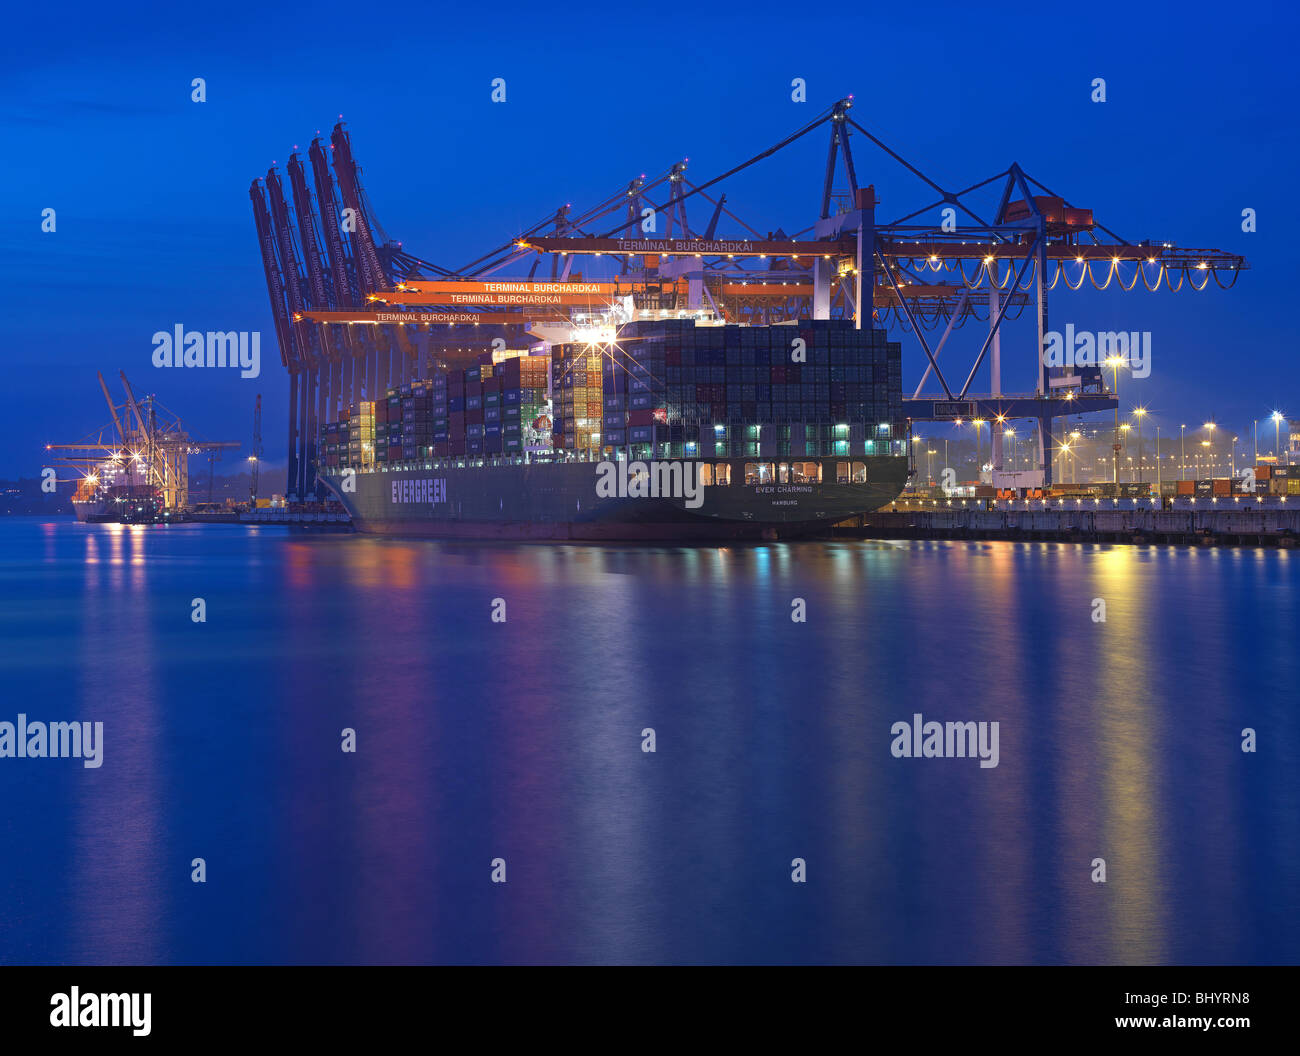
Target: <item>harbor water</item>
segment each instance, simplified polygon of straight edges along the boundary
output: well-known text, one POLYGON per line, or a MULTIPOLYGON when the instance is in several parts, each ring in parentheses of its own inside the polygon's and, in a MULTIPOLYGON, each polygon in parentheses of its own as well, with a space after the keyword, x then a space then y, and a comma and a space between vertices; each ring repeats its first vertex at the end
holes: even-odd
POLYGON ((0 519, 0 723, 103 722, 99 759, 0 757, 0 963, 1295 963, 1300 957, 1300 780, 1296 766, 1300 555, 1293 550, 986 541, 842 540, 721 547, 434 543, 241 525, 87 526, 69 519, 0 519), (997 759, 899 757, 897 723, 997 723, 997 759))

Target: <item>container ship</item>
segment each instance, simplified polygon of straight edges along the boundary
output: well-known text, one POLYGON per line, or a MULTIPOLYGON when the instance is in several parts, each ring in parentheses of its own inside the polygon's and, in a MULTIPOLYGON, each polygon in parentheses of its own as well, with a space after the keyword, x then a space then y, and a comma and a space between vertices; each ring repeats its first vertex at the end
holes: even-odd
POLYGON ((616 330, 577 327, 568 340, 496 361, 486 353, 477 364, 389 390, 383 399, 358 402, 321 431, 319 478, 342 503, 361 532, 453 538, 563 540, 766 540, 806 536, 895 500, 907 482, 909 460, 901 397, 901 346, 876 329, 856 329, 850 320, 803 320, 786 325, 754 326, 657 319, 629 322, 616 330))

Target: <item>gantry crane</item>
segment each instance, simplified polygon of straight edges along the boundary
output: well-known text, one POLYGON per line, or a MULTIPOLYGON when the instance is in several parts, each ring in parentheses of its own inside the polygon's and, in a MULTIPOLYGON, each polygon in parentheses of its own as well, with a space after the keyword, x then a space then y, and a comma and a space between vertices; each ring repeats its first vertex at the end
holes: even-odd
POLYGON ((115 404, 101 373, 97 376, 113 421, 109 441, 104 441, 104 430, 75 444, 46 444, 59 463, 77 471, 75 500, 88 502, 97 497, 110 503, 126 498, 147 500, 149 511, 175 518, 189 508, 188 455, 240 447, 239 443, 206 441, 194 438, 184 430, 181 420, 163 407, 151 393, 138 401, 124 372, 119 373, 126 397, 122 405, 115 404))
POLYGON ((698 185, 686 177, 688 158, 673 163, 655 177, 637 176, 591 208, 576 213, 568 202, 519 235, 453 272, 407 253, 375 222, 342 121, 331 134, 337 199, 318 136, 310 151, 330 280, 318 255, 311 198, 300 163, 291 158, 290 173, 306 270, 301 267, 278 178, 250 189, 282 353, 291 375, 290 492, 309 488, 313 441, 297 423, 309 421, 308 399, 298 393, 298 374, 312 392, 319 366, 342 372, 342 383, 321 390, 320 421, 364 392, 372 396, 418 367, 421 343, 409 337, 473 326, 477 345, 499 334, 600 312, 628 296, 638 308, 759 324, 840 317, 909 334, 925 356, 925 369, 904 409, 910 420, 988 419, 996 437, 1011 418, 1037 420, 1042 483, 1050 483, 1050 437, 1053 418, 1118 407, 1099 370, 1050 366, 1041 353, 1049 330, 1049 293, 1084 285, 1202 290, 1211 282, 1229 289, 1248 265, 1240 254, 1122 238, 1015 165, 957 191, 944 188, 854 120, 849 96, 761 153, 698 185), (830 134, 816 220, 793 234, 755 229, 707 191, 788 147, 821 127, 830 134), (927 187, 931 199, 881 224, 874 185, 860 183, 851 138, 858 135, 927 187), (562 285, 575 278, 574 263, 584 255, 611 260, 617 272, 594 293, 558 293, 522 309, 489 290, 487 282, 533 282, 542 253, 551 255, 551 280, 562 285), (1035 390, 1021 395, 1002 391, 1002 324, 1032 307, 1036 324, 1035 390), (984 325, 965 380, 950 383, 939 362, 941 354, 971 319, 984 325), (686 202, 697 196, 712 207, 704 231, 690 225, 686 202), (988 363, 989 391, 975 392, 975 380, 988 363), (716 233, 724 217, 740 231, 732 238, 716 233), (502 276, 533 258, 525 279, 502 276), (940 393, 922 395, 932 377, 940 393), (926 333, 942 329, 933 345, 926 333))

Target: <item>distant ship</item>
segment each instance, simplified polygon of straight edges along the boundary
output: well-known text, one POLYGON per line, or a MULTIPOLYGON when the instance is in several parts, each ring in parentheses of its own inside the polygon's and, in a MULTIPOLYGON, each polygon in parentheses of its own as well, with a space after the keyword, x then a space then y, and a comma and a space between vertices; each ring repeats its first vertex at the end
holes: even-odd
POLYGON ((120 460, 108 459, 80 480, 72 498, 73 507, 78 520, 86 523, 123 522, 153 523, 158 520, 163 511, 161 499, 155 486, 133 483, 137 476, 120 460))
POLYGON ((850 321, 804 320, 794 326, 695 325, 692 321, 649 320, 627 324, 615 338, 579 339, 552 347, 549 353, 489 362, 390 390, 382 401, 360 401, 322 431, 319 476, 363 532, 455 538, 562 540, 714 540, 791 538, 815 533, 895 500, 908 480, 907 436, 901 410, 901 349, 880 330, 856 330, 850 321))

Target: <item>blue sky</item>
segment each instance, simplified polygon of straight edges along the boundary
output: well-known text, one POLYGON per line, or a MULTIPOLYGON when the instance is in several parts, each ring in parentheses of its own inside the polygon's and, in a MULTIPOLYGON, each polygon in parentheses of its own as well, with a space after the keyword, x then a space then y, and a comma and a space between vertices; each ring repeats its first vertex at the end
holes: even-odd
MULTIPOLYGON (((451 268, 462 265, 568 201, 579 207, 687 155, 697 183, 762 150, 851 92, 857 120, 942 184, 960 188, 1017 163, 1122 235, 1245 253, 1253 268, 1231 292, 1060 294, 1052 299, 1052 325, 1153 332, 1153 371, 1147 380, 1120 382, 1125 404, 1140 399, 1170 429, 1210 417, 1243 431, 1277 405, 1300 416, 1296 324, 1285 260, 1300 166, 1294 111, 1300 80, 1292 51, 1299 17, 1286 5, 1251 4, 1248 17, 1182 5, 1085 4, 1024 14, 977 5, 853 6, 715 5, 677 11, 604 4, 431 7, 135 5, 129 10, 75 3, 10 15, 0 68, 0 134, 4 134, 3 361, 10 406, 0 425, 0 475, 37 472, 44 442, 81 438, 106 417, 93 372, 126 370, 138 392, 154 391, 202 437, 248 441, 254 396, 263 393, 267 459, 283 461, 286 381, 278 359, 247 193, 249 181, 345 116, 378 220, 411 251, 451 268), (208 371, 157 372, 150 363, 151 334, 179 322, 192 329, 263 330, 263 377, 252 381, 208 371), (790 102, 791 78, 807 79, 809 103, 790 102), (490 102, 491 78, 507 78, 507 104, 490 102), (207 102, 190 102, 191 78, 206 78, 207 102), (41 209, 57 209, 57 232, 41 233, 41 209), (1107 102, 1090 102, 1092 78, 1106 78, 1107 102), (1241 209, 1257 210, 1258 232, 1241 232, 1241 209)), ((803 229, 816 217, 826 140, 820 132, 727 187, 728 205, 757 228, 803 229)), ((860 181, 875 182, 885 220, 928 202, 926 188, 862 140, 854 142, 860 181)), ((1027 320, 1005 336, 1006 389, 1032 388, 1035 351, 1027 320)), ((916 385, 925 357, 905 340, 905 388, 916 385)), ((963 377, 974 350, 951 351, 963 377)))

